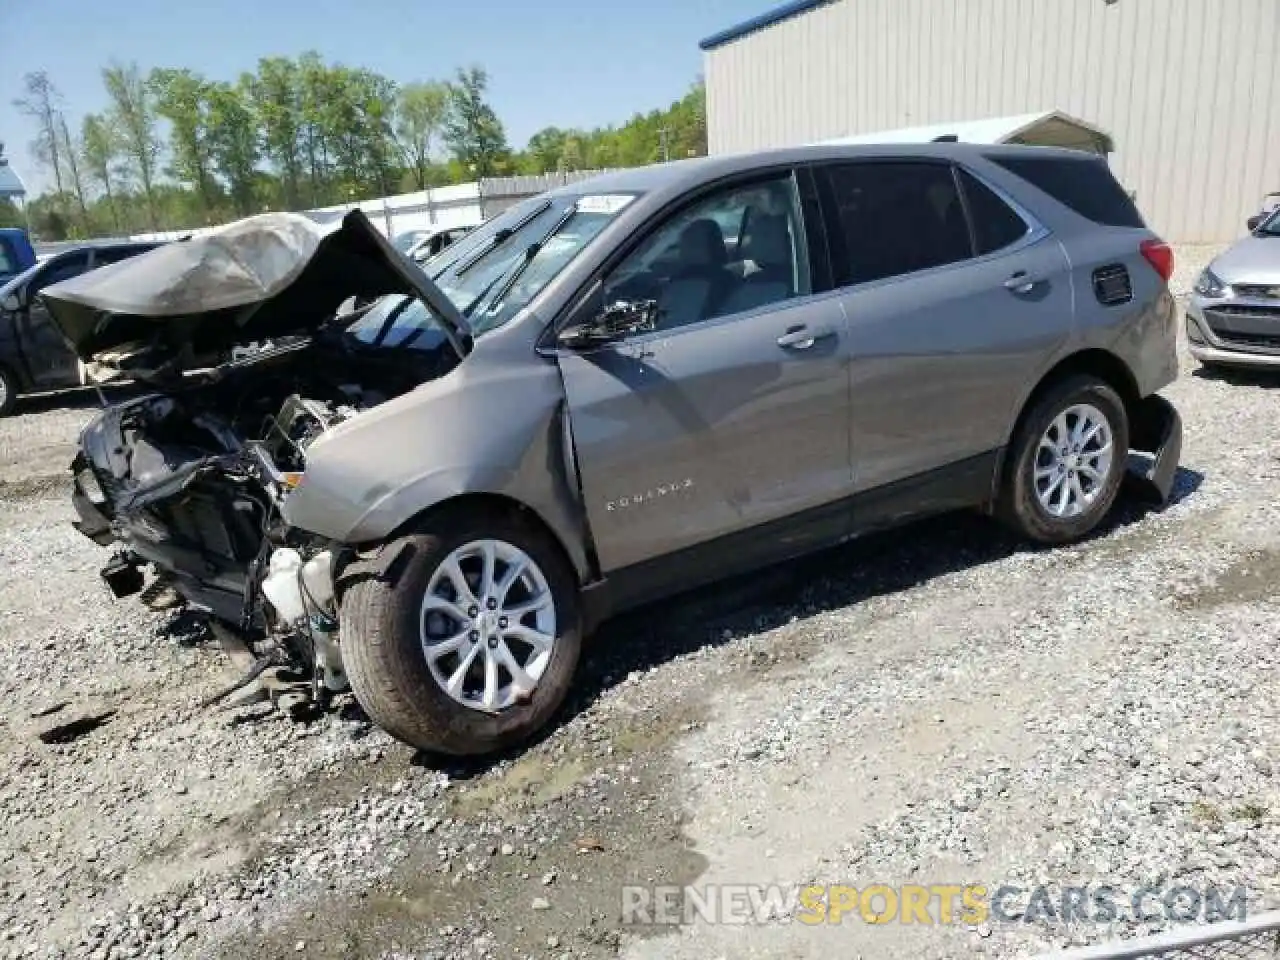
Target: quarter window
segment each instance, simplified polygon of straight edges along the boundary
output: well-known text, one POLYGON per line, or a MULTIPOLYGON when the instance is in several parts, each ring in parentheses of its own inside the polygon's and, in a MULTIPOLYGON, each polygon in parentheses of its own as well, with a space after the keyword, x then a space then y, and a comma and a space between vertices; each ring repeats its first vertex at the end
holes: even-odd
POLYGON ((692 204, 664 223, 604 281, 605 303, 651 301, 657 305, 657 329, 673 329, 710 319, 749 311, 810 293, 811 281, 798 194, 793 176, 726 188, 692 204))
POLYGON ((832 241, 836 283, 842 285, 873 281, 966 260, 973 256, 972 238, 950 165, 904 161, 848 163, 826 167, 824 171, 835 214, 835 235, 832 241))
POLYGON ((1030 231, 1027 223, 996 194, 978 179, 966 171, 959 169, 958 173, 961 180, 974 230, 978 255, 984 255, 1007 247, 1025 236, 1030 231))

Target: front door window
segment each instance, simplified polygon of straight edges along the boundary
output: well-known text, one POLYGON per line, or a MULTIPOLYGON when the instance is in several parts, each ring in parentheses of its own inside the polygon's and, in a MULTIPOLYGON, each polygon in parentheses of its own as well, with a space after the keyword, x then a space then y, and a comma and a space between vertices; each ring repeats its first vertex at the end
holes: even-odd
POLYGON ((748 311, 811 293, 811 285, 797 191, 792 175, 746 185, 729 187, 692 204, 663 224, 610 275, 605 284, 605 303, 647 301, 657 302, 657 329, 669 330, 748 311))

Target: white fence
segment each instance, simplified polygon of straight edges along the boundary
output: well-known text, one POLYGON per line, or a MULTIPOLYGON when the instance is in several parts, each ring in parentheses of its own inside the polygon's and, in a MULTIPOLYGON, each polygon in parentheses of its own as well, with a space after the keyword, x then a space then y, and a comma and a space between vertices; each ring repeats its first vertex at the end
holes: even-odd
MULTIPOLYGON (((390 237, 409 230, 436 229, 476 225, 521 200, 569 183, 578 182, 607 171, 593 170, 531 176, 488 178, 469 183, 436 188, 388 197, 318 208, 307 213, 341 213, 360 208, 380 230, 390 237)), ((136 234, 131 239, 146 240, 170 240, 203 232, 209 228, 136 234)))

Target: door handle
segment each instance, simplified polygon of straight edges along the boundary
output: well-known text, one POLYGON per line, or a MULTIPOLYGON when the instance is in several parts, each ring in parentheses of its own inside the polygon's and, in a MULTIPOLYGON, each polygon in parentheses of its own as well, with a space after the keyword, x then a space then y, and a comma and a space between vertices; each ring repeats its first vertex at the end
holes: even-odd
POLYGON ((1003 286, 1010 291, 1021 294, 1029 293, 1040 281, 1025 271, 1019 270, 1003 282, 1003 286))
POLYGON ((776 339, 778 346, 788 349, 802 350, 812 348, 818 340, 834 335, 834 330, 828 328, 810 329, 804 325, 797 325, 790 328, 776 339))

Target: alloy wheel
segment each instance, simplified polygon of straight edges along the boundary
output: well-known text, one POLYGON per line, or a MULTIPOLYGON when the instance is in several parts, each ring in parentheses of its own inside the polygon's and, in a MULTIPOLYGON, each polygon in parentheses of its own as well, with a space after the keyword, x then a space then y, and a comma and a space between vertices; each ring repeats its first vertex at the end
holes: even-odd
POLYGON ((1071 519, 1087 511, 1103 492, 1111 473, 1114 452, 1112 428, 1108 418, 1092 404, 1076 404, 1061 412, 1047 427, 1038 444, 1033 469, 1034 489, 1040 505, 1050 516, 1062 519, 1071 519))
POLYGON ((433 573, 421 604, 420 627, 423 652, 433 678, 453 700, 471 709, 494 713, 528 700, 550 663, 556 642, 556 608, 548 580, 533 558, 516 546, 500 540, 480 540, 465 544, 452 551, 433 573))

